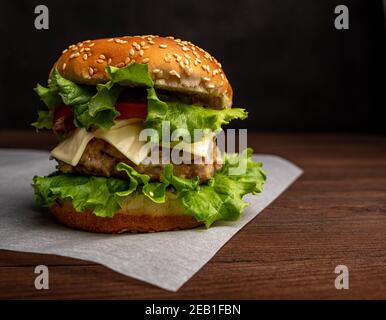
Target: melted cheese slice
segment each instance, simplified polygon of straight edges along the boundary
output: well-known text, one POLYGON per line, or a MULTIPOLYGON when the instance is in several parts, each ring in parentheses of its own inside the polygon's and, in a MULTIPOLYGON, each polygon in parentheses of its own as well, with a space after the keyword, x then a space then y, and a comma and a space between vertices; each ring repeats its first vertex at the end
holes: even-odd
MULTIPOLYGON (((99 129, 94 132, 88 132, 83 128, 77 128, 72 135, 60 143, 56 148, 51 151, 51 155, 56 158, 73 166, 77 165, 88 143, 95 137, 103 140, 112 145, 131 161, 137 165, 141 163, 149 154, 154 145, 148 142, 139 140, 139 136, 143 128, 141 120, 137 119, 119 121, 112 127, 108 130, 99 129)), ((174 148, 185 151, 198 157, 206 157, 211 150, 214 132, 204 136, 202 141, 191 144, 183 142, 179 142, 174 148)))
POLYGON ((213 148, 213 144, 214 140, 213 139, 215 135, 213 132, 204 135, 202 139, 202 140, 196 142, 191 144, 188 143, 183 141, 179 142, 174 146, 172 147, 178 150, 183 150, 188 153, 194 155, 198 157, 207 157, 210 152, 212 152, 213 148))
POLYGON ((118 123, 108 130, 100 130, 100 129, 95 132, 95 137, 102 139, 111 144, 130 160, 137 165, 141 163, 147 156, 151 148, 151 145, 145 141, 140 141, 139 138, 140 133, 143 129, 142 124, 140 123, 134 123, 128 124, 123 121, 118 123))
POLYGON ((55 148, 51 151, 51 155, 57 159, 61 160, 66 163, 70 164, 73 166, 77 165, 86 147, 90 140, 94 138, 94 134, 90 132, 83 128, 77 128, 71 136, 67 138, 63 141, 55 148))

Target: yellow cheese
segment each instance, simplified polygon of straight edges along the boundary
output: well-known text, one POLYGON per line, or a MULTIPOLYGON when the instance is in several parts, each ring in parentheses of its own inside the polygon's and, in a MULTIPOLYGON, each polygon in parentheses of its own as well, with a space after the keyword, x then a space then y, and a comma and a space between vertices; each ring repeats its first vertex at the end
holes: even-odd
MULTIPOLYGON (((73 166, 77 165, 88 143, 95 137, 103 140, 112 145, 131 161, 137 165, 141 163, 149 154, 150 150, 154 148, 154 144, 139 140, 139 136, 143 128, 141 119, 119 120, 115 125, 108 130, 99 129, 94 132, 88 132, 84 129, 77 128, 74 133, 50 152, 52 156, 73 166)), ((185 151, 198 157, 207 157, 211 150, 214 133, 210 133, 205 135, 201 141, 191 144, 184 142, 179 142, 174 148, 185 151)))
POLYGON ((57 159, 61 160, 73 166, 77 165, 86 147, 90 140, 94 137, 93 133, 87 132, 87 130, 83 128, 77 128, 72 135, 63 141, 55 148, 51 151, 51 155, 57 159))
POLYGON ((192 154, 198 157, 204 157, 208 156, 209 153, 212 152, 213 144, 212 145, 213 139, 215 134, 212 132, 210 132, 203 135, 202 140, 196 142, 191 144, 188 143, 183 141, 177 143, 173 148, 177 149, 178 150, 183 150, 187 153, 192 154))
POLYGON ((111 144, 130 160, 137 165, 141 163, 147 156, 150 150, 150 145, 145 141, 140 141, 139 138, 140 133, 143 128, 141 123, 121 123, 125 121, 123 121, 120 123, 118 122, 117 124, 108 130, 100 130, 100 129, 95 132, 95 137, 102 139, 111 144))

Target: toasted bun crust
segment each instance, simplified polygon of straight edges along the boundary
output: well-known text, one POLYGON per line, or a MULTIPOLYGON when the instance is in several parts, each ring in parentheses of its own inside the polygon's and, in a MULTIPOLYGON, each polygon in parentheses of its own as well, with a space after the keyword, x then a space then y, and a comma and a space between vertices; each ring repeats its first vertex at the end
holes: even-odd
POLYGON ((232 89, 223 71, 220 63, 213 57, 202 49, 189 42, 171 37, 164 37, 148 35, 144 36, 126 36, 107 39, 88 40, 71 45, 62 54, 54 65, 62 76, 77 83, 93 85, 106 82, 108 78, 104 68, 109 65, 117 67, 122 67, 134 62, 147 64, 156 88, 165 90, 181 92, 195 96, 197 100, 204 103, 213 108, 226 108, 232 106, 232 89))
POLYGON ((63 224, 73 228, 99 233, 112 233, 135 232, 153 232, 179 230, 194 228, 203 224, 197 220, 193 216, 184 214, 162 215, 139 214, 135 208, 132 212, 127 208, 116 213, 112 218, 106 217, 97 217, 90 209, 83 212, 76 212, 71 203, 68 201, 56 204, 49 207, 50 211, 56 219, 63 224))

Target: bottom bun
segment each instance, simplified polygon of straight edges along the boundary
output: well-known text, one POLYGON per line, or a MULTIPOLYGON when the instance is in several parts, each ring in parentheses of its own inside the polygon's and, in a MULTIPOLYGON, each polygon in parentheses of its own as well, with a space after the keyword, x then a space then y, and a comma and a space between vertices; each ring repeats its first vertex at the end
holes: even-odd
POLYGON ((135 232, 152 232, 188 229, 197 227, 203 224, 190 215, 181 214, 177 215, 157 215, 155 216, 147 214, 139 215, 138 213, 130 214, 130 210, 118 212, 111 217, 100 217, 95 215, 92 211, 88 209, 83 212, 77 212, 69 201, 53 205, 48 208, 56 219, 63 224, 73 228, 99 233, 112 233, 135 232))

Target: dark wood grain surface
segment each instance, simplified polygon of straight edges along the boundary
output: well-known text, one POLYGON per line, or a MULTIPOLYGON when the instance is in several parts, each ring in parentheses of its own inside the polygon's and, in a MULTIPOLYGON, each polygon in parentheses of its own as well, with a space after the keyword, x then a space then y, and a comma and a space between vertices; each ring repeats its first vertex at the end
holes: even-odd
MULTIPOLYGON (((0 298, 51 298, 68 299, 75 298, 88 299, 92 298, 133 299, 240 299, 349 299, 386 299, 386 137, 371 135, 321 134, 249 134, 249 144, 259 153, 270 153, 285 157, 304 169, 304 174, 290 188, 236 235, 191 279, 176 293, 169 292, 119 274, 95 263, 50 255, 44 255, 0 250, 0 298), (34 287, 34 267, 39 264, 48 265, 50 272, 50 289, 37 291, 34 287), (342 264, 349 268, 349 290, 336 290, 334 284, 336 266, 342 264)), ((49 134, 29 132, 12 132, 0 131, 0 147, 14 147, 48 149, 55 145, 55 140, 49 134)))

